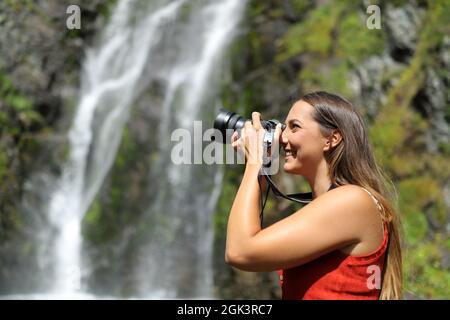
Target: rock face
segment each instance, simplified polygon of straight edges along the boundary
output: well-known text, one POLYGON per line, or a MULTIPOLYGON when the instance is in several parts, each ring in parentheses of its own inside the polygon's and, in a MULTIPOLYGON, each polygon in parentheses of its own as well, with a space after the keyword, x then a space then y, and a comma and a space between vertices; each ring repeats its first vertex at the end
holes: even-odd
MULTIPOLYGON (((450 36, 443 34, 448 28, 449 5, 439 1, 424 3, 420 1, 396 5, 381 1, 382 30, 368 30, 365 23, 366 11, 363 4, 356 2, 263 1, 251 0, 248 4, 247 15, 240 36, 230 52, 231 62, 229 74, 223 80, 223 104, 247 116, 257 108, 265 118, 284 119, 290 107, 301 95, 314 90, 324 90, 339 93, 350 99, 364 116, 373 132, 372 138, 384 168, 393 179, 399 195, 399 206, 405 226, 404 260, 407 298, 447 298, 450 285, 448 240, 450 233, 450 176, 448 164, 450 153, 450 36), (398 119, 390 115, 397 109, 403 110, 398 119)), ((68 128, 76 101, 81 63, 85 49, 105 22, 109 7, 115 2, 106 0, 78 1, 37 0, 33 1, 0 1, 0 182, 0 293, 23 291, 20 265, 40 264, 33 259, 37 250, 43 250, 30 241, 35 235, 34 225, 46 222, 45 217, 26 215, 26 206, 33 206, 33 196, 39 201, 39 193, 30 192, 30 176, 35 180, 31 184, 43 187, 48 183, 45 172, 37 174, 37 169, 57 173, 62 160, 67 154, 64 130, 68 128), (80 4, 82 30, 66 29, 67 5, 80 4), (26 193, 29 201, 22 201, 26 193)), ((99 257, 98 268, 91 277, 93 289, 104 288, 110 276, 103 276, 109 272, 127 284, 127 275, 122 272, 131 268, 126 258, 126 239, 117 239, 116 234, 131 238, 135 216, 120 216, 122 210, 139 212, 139 207, 148 205, 139 195, 142 188, 157 192, 157 183, 149 186, 145 178, 150 161, 136 161, 151 152, 152 137, 156 133, 145 124, 159 118, 157 112, 137 103, 134 125, 129 127, 118 154, 116 170, 106 180, 104 189, 93 204, 84 230, 86 238, 97 245, 90 254, 94 258, 99 257), (119 260, 111 269, 109 261, 119 260), (106 214, 98 216, 100 206, 106 214), (102 261, 105 252, 111 259, 102 261), (127 190, 120 189, 126 182, 127 190)), ((244 273, 226 266, 223 258, 227 217, 241 178, 239 168, 231 167, 226 170, 222 194, 216 211, 215 272, 216 295, 220 298, 280 298, 277 276, 273 273, 244 273)), ((266 207, 267 222, 277 220, 282 210, 286 215, 297 209, 270 198, 266 207)), ((281 185, 300 189, 305 186, 284 176, 288 182, 281 185)), ((156 82, 146 94, 158 96, 159 86, 156 82)), ((39 275, 27 275, 26 282, 32 283, 39 275)))
POLYGON ((379 111, 380 103, 386 103, 386 86, 390 86, 394 85, 395 78, 389 76, 402 69, 402 65, 398 63, 388 54, 385 54, 381 56, 373 56, 368 58, 360 65, 355 68, 351 75, 351 79, 349 82, 349 86, 355 94, 357 103, 365 106, 368 116, 374 118, 379 111))
MULTIPOLYGON (((1 223, 0 254, 2 261, 0 268, 0 292, 21 291, 21 283, 34 283, 37 275, 22 276, 20 272, 20 266, 37 263, 33 257, 37 250, 45 250, 45 248, 36 248, 35 243, 30 242, 30 236, 37 236, 33 226, 43 223, 45 217, 27 215, 23 197, 29 185, 28 180, 39 171, 57 171, 65 150, 65 130, 70 120, 78 89, 80 67, 85 48, 90 42, 95 31, 104 24, 109 6, 115 1, 97 0, 81 5, 79 1, 0 1, 0 179, 2 180, 0 201, 1 223), (67 6, 77 4, 81 6, 81 30, 68 30, 66 26, 67 6)), ((35 184, 45 189, 45 174, 34 176, 35 184)), ((29 194, 29 206, 33 206, 32 198, 39 195, 29 194)))
POLYGON ((99 28, 103 22, 96 18, 101 7, 106 1, 97 0, 82 6, 81 16, 82 26, 81 30, 69 30, 66 26, 66 19, 70 16, 65 12, 68 6, 77 2, 53 1, 39 1, 29 2, 21 1, 13 2, 3 1, 0 5, 2 31, 0 35, 0 48, 1 58, 0 65, 2 73, 6 74, 17 90, 32 101, 35 109, 45 117, 46 123, 51 125, 61 117, 63 101, 73 99, 76 93, 80 64, 84 50, 95 30, 99 28))
MULTIPOLYGON (((399 207, 405 230, 404 260, 405 298, 449 297, 444 287, 450 284, 448 272, 448 246, 445 241, 449 236, 450 207, 448 182, 450 178, 447 162, 450 154, 449 133, 450 114, 449 85, 449 39, 445 32, 448 28, 449 4, 439 3, 428 5, 418 2, 380 3, 382 30, 369 30, 365 28, 366 8, 361 4, 319 2, 313 5, 300 1, 289 1, 289 6, 250 0, 246 28, 236 55, 231 80, 229 104, 243 107, 248 117, 254 109, 261 111, 264 117, 284 119, 292 103, 303 94, 316 90, 336 92, 350 99, 363 115, 369 127, 379 162, 394 182, 399 196, 399 207), (265 31, 261 26, 280 26, 265 31)), ((218 282, 227 286, 224 297, 264 297, 263 293, 255 293, 245 289, 240 271, 223 268, 217 276, 218 282), (224 280, 224 273, 228 273, 228 280, 224 280)), ((270 281, 268 275, 254 275, 265 289, 265 294, 271 293, 279 298, 275 280, 270 281)), ((229 185, 240 182, 228 171, 226 175, 229 185)), ((233 201, 234 193, 230 192, 228 198, 224 195, 220 201, 224 203, 233 201)), ((266 215, 278 216, 277 209, 271 209, 266 215)), ((275 200, 271 208, 280 208, 275 200)), ((221 253, 217 257, 220 267, 221 253)))
POLYGON ((416 97, 414 101, 415 106, 422 115, 428 119, 430 124, 430 129, 427 135, 427 143, 428 151, 434 153, 439 152, 439 147, 449 141, 450 141, 450 129, 449 122, 445 120, 446 110, 450 102, 446 92, 447 88, 443 79, 439 77, 434 69, 430 68, 426 70, 426 76, 425 85, 416 97))
POLYGON ((388 40, 390 54, 396 61, 404 61, 410 57, 415 50, 417 43, 419 32, 425 11, 425 10, 411 4, 407 4, 398 8, 388 4, 386 7, 385 19, 386 33, 388 40))

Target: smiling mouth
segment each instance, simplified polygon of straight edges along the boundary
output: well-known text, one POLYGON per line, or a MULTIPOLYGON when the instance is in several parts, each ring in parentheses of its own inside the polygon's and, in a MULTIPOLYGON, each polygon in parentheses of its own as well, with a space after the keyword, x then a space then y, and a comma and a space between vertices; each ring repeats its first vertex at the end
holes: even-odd
POLYGON ((293 154, 292 150, 288 149, 285 149, 285 156, 286 158, 290 157, 294 157, 294 152, 293 154))

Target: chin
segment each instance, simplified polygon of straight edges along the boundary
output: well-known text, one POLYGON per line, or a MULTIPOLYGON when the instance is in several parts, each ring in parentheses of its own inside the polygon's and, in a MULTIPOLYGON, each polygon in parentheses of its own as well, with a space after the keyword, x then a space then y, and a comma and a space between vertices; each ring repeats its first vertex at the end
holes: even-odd
POLYGON ((295 159, 291 159, 283 164, 283 169, 286 173, 298 175, 302 175, 303 177, 304 171, 304 166, 296 157, 295 159))
POLYGON ((283 166, 283 170, 288 173, 292 173, 291 172, 292 169, 290 165, 285 163, 283 166))
POLYGON ((298 172, 299 168, 294 166, 290 163, 286 163, 283 165, 283 169, 286 173, 297 174, 298 174, 298 172))

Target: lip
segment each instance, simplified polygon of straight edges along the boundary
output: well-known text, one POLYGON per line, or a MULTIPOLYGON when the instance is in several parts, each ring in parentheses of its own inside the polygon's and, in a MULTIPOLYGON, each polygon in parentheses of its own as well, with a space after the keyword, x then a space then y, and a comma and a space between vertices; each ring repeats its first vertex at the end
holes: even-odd
POLYGON ((294 158, 293 155, 293 153, 291 149, 285 149, 285 159, 294 158), (286 152, 289 152, 289 154, 286 154, 286 152))

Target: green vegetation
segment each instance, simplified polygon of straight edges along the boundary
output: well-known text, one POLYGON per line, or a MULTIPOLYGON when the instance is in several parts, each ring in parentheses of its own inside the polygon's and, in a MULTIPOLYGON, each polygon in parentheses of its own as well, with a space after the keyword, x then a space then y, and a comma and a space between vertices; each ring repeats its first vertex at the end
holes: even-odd
MULTIPOLYGON (((450 251, 448 232, 449 206, 445 203, 443 187, 450 181, 450 143, 440 142, 435 153, 428 147, 430 131, 434 129, 428 118, 418 111, 417 98, 427 84, 427 71, 432 70, 447 86, 448 96, 448 70, 442 67, 440 55, 450 26, 450 1, 417 1, 416 5, 404 0, 388 1, 371 1, 382 7, 382 30, 369 30, 366 26, 365 2, 350 1, 322 2, 302 0, 293 0, 286 6, 280 5, 280 1, 251 0, 243 23, 244 31, 230 49, 231 69, 223 78, 222 99, 223 105, 248 117, 253 110, 260 110, 264 117, 284 119, 292 103, 303 94, 315 90, 324 90, 338 93, 359 103, 364 114, 366 99, 353 90, 351 83, 355 70, 373 57, 386 57, 391 55, 392 45, 385 23, 387 7, 415 6, 424 14, 417 33, 417 42, 411 52, 395 62, 397 67, 382 71, 381 79, 372 85, 382 90, 372 103, 378 104, 367 123, 376 158, 388 175, 392 178, 398 193, 398 207, 404 230, 404 275, 406 292, 418 297, 449 299, 450 275, 447 256, 450 251)), ((110 245, 119 242, 125 228, 129 225, 136 236, 133 241, 143 241, 154 226, 144 223, 136 223, 148 202, 145 192, 152 189, 146 180, 151 165, 158 157, 157 151, 149 147, 149 141, 139 141, 131 126, 124 129, 122 141, 112 169, 104 185, 85 216, 83 230, 85 241, 95 247, 109 250, 104 257, 113 260, 120 255, 110 245)), ((18 209, 22 189, 34 157, 37 153, 35 140, 43 131, 54 130, 46 120, 45 108, 38 108, 34 97, 22 91, 7 72, 0 68, 0 224, 0 244, 6 243, 10 236, 24 228, 25 222, 18 209)), ((223 252, 228 215, 244 171, 242 166, 227 166, 214 220, 217 277, 219 278, 219 295, 225 292, 230 297, 240 297, 246 280, 223 263, 223 252)), ((29 0, 18 1, 6 0, 4 4, 16 12, 29 11, 30 15, 37 14, 51 27, 56 22, 47 16, 29 0)), ((266 204, 265 217, 267 223, 295 210, 272 196, 266 204)), ((256 273, 250 282, 257 285, 252 298, 266 297, 261 292, 269 288, 272 297, 278 297, 266 275, 256 273)), ((171 242, 175 236, 166 231, 167 216, 162 214, 158 219, 158 229, 165 241, 171 242)), ((95 10, 107 18, 115 1, 100 1, 95 10)), ((61 38, 61 42, 75 38, 83 38, 91 30, 67 31, 61 38)), ((31 255, 35 249, 32 243, 21 242, 17 255, 31 255)), ((80 57, 68 54, 66 61, 76 66, 80 57)), ((295 190, 306 191, 304 181, 294 181, 295 190)), ((450 105, 447 100, 444 119, 450 124, 450 105)), ((187 5, 183 7, 183 19, 188 17, 192 7, 187 5)), ((123 266, 118 263, 113 271, 99 269, 97 273, 116 272, 123 266)), ((125 255, 133 255, 130 249, 124 248, 125 255)), ((0 16, 0 24, 4 22, 4 17, 0 16)))
POLYGON ((24 9, 25 8, 29 10, 31 10, 33 7, 33 1, 31 0, 5 0, 5 3, 12 8, 17 12, 24 9))
MULTIPOLYGON (((2 107, 0 111, 0 126, 2 131, 8 129, 10 134, 15 134, 19 132, 19 128, 15 127, 15 125, 19 124, 25 127, 29 127, 35 124, 42 124, 42 116, 35 110, 32 102, 25 96, 20 93, 14 86, 12 82, 8 79, 6 75, 0 72, 0 95, 1 99, 0 104, 2 107)), ((8 132, 4 132, 5 135, 8 132)))
POLYGON ((375 29, 371 30, 365 27, 365 16, 359 11, 351 11, 343 17, 342 17, 338 27, 337 34, 338 39, 337 44, 336 55, 344 59, 348 59, 354 65, 365 59, 369 56, 382 54, 384 49, 383 31, 375 29))
MULTIPOLYGON (((449 251, 448 232, 446 228, 449 207, 444 202, 443 186, 450 180, 450 170, 448 163, 450 148, 448 143, 438 144, 438 152, 429 152, 427 135, 433 128, 425 117, 417 111, 414 100, 426 84, 427 70, 431 69, 443 79, 448 78, 448 70, 443 70, 439 63, 439 53, 450 24, 450 4, 446 1, 427 1, 419 4, 425 13, 418 29, 418 40, 412 56, 406 58, 399 68, 384 71, 380 84, 384 96, 374 117, 368 121, 370 136, 378 162, 394 182, 398 195, 398 206, 404 229, 404 265, 405 291, 417 297, 449 299, 450 273, 444 262, 444 253, 449 251)), ((293 1, 294 5, 299 8, 297 21, 291 23, 281 37, 268 38, 267 34, 259 32, 258 25, 252 25, 246 39, 252 64, 242 70, 238 68, 233 76, 235 81, 245 83, 234 105, 249 105, 265 114, 285 116, 290 104, 282 104, 278 107, 273 107, 280 101, 264 98, 267 88, 273 83, 289 92, 299 92, 290 101, 300 97, 302 93, 318 90, 336 92, 352 99, 357 98, 349 86, 352 71, 370 57, 389 54, 388 36, 384 24, 381 30, 369 30, 365 24, 366 15, 364 6, 353 1, 342 1, 313 6, 309 1, 293 1), (240 72, 258 75, 242 81, 240 72), (268 39, 272 41, 276 54, 267 55, 270 50, 268 39), (291 74, 297 74, 297 79, 289 78, 291 74), (252 50, 259 50, 259 55, 252 50)), ((215 232, 224 232, 226 216, 233 200, 239 177, 227 173, 218 209, 215 232), (222 206, 229 204, 225 211, 222 206)), ((267 14, 271 9, 270 4, 252 1, 250 16, 260 15, 260 19, 266 23, 274 23, 275 18, 267 14)), ((401 9, 408 1, 386 2, 378 1, 383 14, 388 4, 401 9)), ((267 216, 276 216, 279 209, 278 200, 273 200, 274 204, 265 211, 267 216)), ((446 109, 446 122, 450 122, 450 104, 446 109)), ((237 61, 243 58, 238 55, 237 61)), ((224 96, 229 97, 227 90, 224 96)))
POLYGON ((345 96, 351 97, 352 93, 347 86, 348 75, 352 68, 369 56, 381 54, 384 49, 384 37, 381 30, 369 30, 366 26, 364 13, 352 2, 339 2, 320 6, 309 12, 307 18, 291 26, 279 42, 279 52, 275 60, 280 63, 300 55, 304 57, 305 65, 299 72, 298 79, 306 92, 318 90, 326 90, 332 92, 338 92, 345 96))
POLYGON ((23 225, 22 218, 17 211, 15 198, 21 189, 21 182, 24 178, 19 175, 19 161, 23 161, 27 160, 26 153, 33 149, 32 137, 30 135, 42 129, 43 125, 43 117, 36 111, 32 102, 16 88, 8 77, 0 70, 0 182, 0 229, 1 239, 6 239, 18 232, 23 225), (23 156, 17 159, 17 155, 23 156))
POLYGON ((125 189, 121 186, 128 185, 130 177, 125 173, 130 171, 133 168, 136 157, 136 145, 134 141, 130 136, 129 129, 124 127, 122 141, 114 165, 110 183, 107 188, 108 192, 106 196, 101 192, 94 201, 85 215, 83 232, 86 240, 96 245, 104 245, 109 243, 120 234, 124 226, 129 224, 131 220, 135 217, 129 207, 129 202, 133 203, 130 193, 133 191, 133 187, 125 189))
POLYGON ((381 160, 391 176, 398 177, 397 185, 399 192, 399 206, 404 222, 406 243, 405 248, 405 286, 407 290, 428 298, 448 298, 448 291, 442 290, 450 281, 450 275, 448 271, 440 270, 437 262, 443 249, 442 244, 435 239, 445 238, 445 227, 446 211, 443 201, 442 187, 450 178, 448 167, 448 154, 427 154, 425 142, 423 138, 429 128, 428 123, 416 113, 412 107, 412 100, 423 85, 426 68, 435 68, 436 56, 433 54, 442 42, 444 33, 436 32, 448 26, 449 5, 442 2, 432 2, 423 23, 424 27, 420 35, 418 45, 410 64, 402 73, 397 84, 388 93, 388 99, 371 128, 372 140, 375 146, 377 157, 381 160), (429 222, 430 217, 441 227, 434 231, 434 238, 430 238, 432 234, 429 222))
POLYGON ((283 52, 278 58, 279 62, 301 53, 314 53, 321 57, 325 57, 331 52, 333 39, 332 38, 332 34, 337 22, 342 9, 341 5, 332 4, 320 7, 312 12, 311 13, 308 19, 291 27, 290 28, 282 39, 281 43, 284 48, 283 52))

